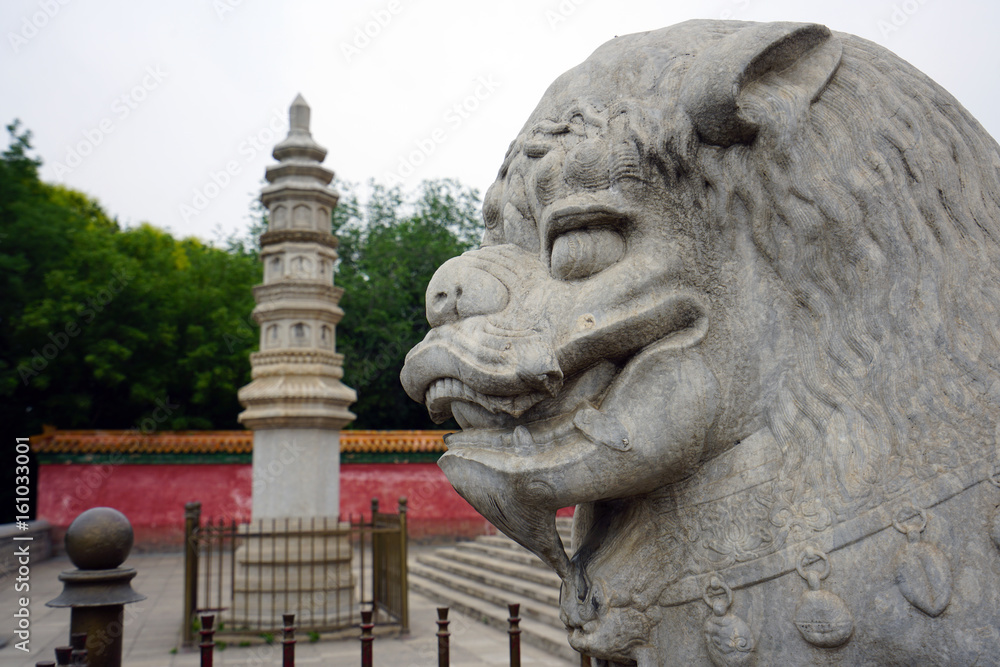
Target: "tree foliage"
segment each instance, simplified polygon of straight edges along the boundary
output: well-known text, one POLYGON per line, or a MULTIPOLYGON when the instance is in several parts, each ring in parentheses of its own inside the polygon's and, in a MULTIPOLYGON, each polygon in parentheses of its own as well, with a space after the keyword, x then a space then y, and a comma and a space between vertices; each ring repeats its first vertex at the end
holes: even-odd
POLYGON ((403 390, 398 379, 406 353, 429 331, 425 315, 425 289, 436 268, 448 259, 477 245, 482 232, 478 194, 453 180, 424 181, 416 194, 407 198, 398 187, 388 188, 371 182, 367 199, 362 203, 351 187, 333 212, 333 229, 340 239, 340 262, 335 282, 346 290, 341 302, 346 314, 337 329, 337 349, 345 355, 345 383, 359 391, 358 403, 351 409, 359 416, 351 427, 386 429, 434 428, 423 406, 412 401, 403 390))
MULTIPOLYGON (((0 416, 19 435, 37 434, 45 423, 62 428, 157 429, 238 428, 237 390, 250 381, 249 354, 257 348, 259 333, 249 316, 254 306, 252 288, 263 278, 256 241, 267 220, 259 207, 249 230, 220 239, 221 249, 190 238, 179 240, 149 224, 123 230, 95 201, 84 194, 39 180, 39 160, 31 156, 30 134, 15 122, 8 127, 12 139, 0 162, 0 416)), ((423 292, 437 266, 477 244, 481 231, 478 194, 452 180, 424 182, 413 196, 370 183, 363 198, 348 186, 332 216, 333 231, 340 237, 338 285, 346 289, 341 304, 347 313, 337 329, 337 349, 345 355, 345 383, 359 391, 356 428, 423 428, 432 426, 423 407, 406 397, 398 378, 406 352, 427 333, 423 292)))
POLYGON ((252 253, 227 252, 191 239, 178 240, 149 224, 122 230, 92 198, 64 187, 43 183, 38 176, 39 161, 30 156, 30 136, 15 123, 8 127, 13 140, 0 161, 0 376, 0 415, 20 434, 38 433, 44 423, 64 428, 180 429, 237 427, 237 389, 250 380, 248 355, 256 346, 258 337, 247 320, 254 303, 250 288, 260 277, 259 263, 252 253))

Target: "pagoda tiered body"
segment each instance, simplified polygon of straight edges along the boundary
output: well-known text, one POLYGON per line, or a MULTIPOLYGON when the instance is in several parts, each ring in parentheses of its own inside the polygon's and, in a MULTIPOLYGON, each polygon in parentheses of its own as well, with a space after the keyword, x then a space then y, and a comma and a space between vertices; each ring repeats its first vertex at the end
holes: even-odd
POLYGON ((343 357, 335 352, 335 329, 344 313, 338 304, 343 290, 332 285, 338 240, 331 232, 331 215, 339 196, 329 185, 335 174, 321 164, 328 152, 314 141, 309 130, 310 110, 300 94, 290 108, 290 132, 273 150, 273 155, 279 162, 266 170, 267 185, 261 192, 261 200, 269 214, 269 230, 261 236, 261 254, 264 266, 263 284, 254 289, 257 306, 252 315, 260 327, 260 351, 251 356, 253 382, 239 391, 239 399, 246 409, 239 417, 240 422, 254 430, 281 428, 314 428, 339 429, 356 417, 347 408, 356 401, 355 391, 341 383, 343 357))

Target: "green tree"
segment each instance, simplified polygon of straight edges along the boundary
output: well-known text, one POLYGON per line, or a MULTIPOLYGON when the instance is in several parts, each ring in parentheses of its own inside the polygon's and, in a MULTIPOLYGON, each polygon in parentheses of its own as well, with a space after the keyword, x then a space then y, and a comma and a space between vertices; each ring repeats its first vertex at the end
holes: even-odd
MULTIPOLYGON (((221 238, 222 249, 191 239, 179 240, 149 224, 123 230, 87 195, 39 180, 37 159, 31 156, 30 135, 15 122, 9 128, 12 141, 0 160, 0 418, 20 435, 35 434, 47 423, 62 428, 176 429, 237 428, 237 389, 249 382, 249 355, 257 346, 259 332, 249 317, 254 305, 252 289, 262 278, 257 239, 267 220, 259 206, 247 231, 221 238)), ((349 187, 332 216, 332 229, 340 238, 340 266, 335 282, 346 290, 341 302, 347 314, 338 327, 338 348, 345 356, 345 382, 359 391, 356 428, 420 428, 432 426, 423 407, 407 398, 397 379, 407 351, 427 334, 423 295, 434 270, 449 258, 475 246, 481 233, 478 194, 452 180, 424 182, 413 196, 371 183, 363 200, 349 187)))
POLYGON ((257 345, 256 331, 246 320, 253 307, 251 287, 262 274, 254 251, 228 252, 191 239, 178 240, 149 224, 122 230, 92 198, 60 186, 43 183, 38 177, 39 161, 30 156, 30 135, 15 122, 8 127, 12 141, 0 160, 0 370, 0 416, 22 436, 40 432, 43 423, 65 428, 179 429, 236 427, 236 390, 249 380, 249 354, 257 345))
POLYGON ((359 416, 352 428, 398 429, 435 428, 423 406, 409 399, 398 380, 406 353, 426 335, 425 289, 436 268, 448 259, 478 245, 482 230, 477 192, 451 180, 424 181, 415 195, 407 198, 398 187, 388 188, 370 182, 367 200, 361 203, 353 187, 347 189, 333 215, 333 230, 340 240, 340 263, 334 282, 346 290, 341 302, 346 314, 337 329, 337 350, 345 355, 345 383, 359 391, 358 403, 351 409, 359 416))

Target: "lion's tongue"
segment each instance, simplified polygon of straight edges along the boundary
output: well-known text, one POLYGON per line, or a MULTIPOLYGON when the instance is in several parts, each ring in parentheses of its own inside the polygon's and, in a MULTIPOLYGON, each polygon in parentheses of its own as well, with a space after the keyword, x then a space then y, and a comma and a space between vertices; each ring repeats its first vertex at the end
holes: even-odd
POLYGON ((571 565, 555 525, 556 510, 542 504, 522 500, 521 494, 503 492, 512 481, 509 475, 477 461, 457 456, 444 456, 439 464, 454 487, 471 505, 496 527, 512 539, 537 555, 558 573, 564 580, 570 576, 571 565))
POLYGON ((559 497, 554 487, 542 478, 575 468, 578 458, 585 453, 579 449, 579 443, 589 441, 621 452, 629 448, 629 435, 625 428, 614 416, 605 414, 587 404, 574 412, 554 419, 514 428, 475 429, 448 435, 449 452, 438 462, 450 482, 467 501, 501 531, 545 561, 563 578, 570 575, 570 563, 555 526, 556 511, 562 507, 575 504, 575 500, 559 497), (518 465, 533 459, 537 465, 540 459, 548 461, 548 474, 539 475, 539 470, 518 465))

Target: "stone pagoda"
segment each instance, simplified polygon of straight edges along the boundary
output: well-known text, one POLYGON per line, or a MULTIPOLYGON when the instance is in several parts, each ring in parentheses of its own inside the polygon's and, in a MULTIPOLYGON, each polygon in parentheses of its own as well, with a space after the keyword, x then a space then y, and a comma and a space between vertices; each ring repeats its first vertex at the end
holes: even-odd
POLYGON ((339 195, 329 187, 334 173, 321 165, 328 151, 316 143, 309 132, 310 109, 300 94, 290 108, 290 134, 272 150, 279 163, 268 167, 261 199, 269 214, 269 229, 261 237, 261 255, 264 266, 263 284, 254 289, 257 305, 252 315, 260 327, 260 350, 251 356, 253 382, 239 390, 239 400, 247 409, 239 415, 239 421, 254 431, 254 470, 253 519, 339 515, 339 429, 356 417, 347 407, 356 401, 356 392, 341 383, 343 357, 335 352, 335 328, 344 313, 338 304, 343 289, 332 285, 338 240, 331 232, 331 214, 339 195))
MULTIPOLYGON (((343 384, 343 356, 335 352, 335 328, 344 313, 338 304, 344 290, 332 284, 338 240, 331 232, 331 215, 339 196, 330 186, 334 173, 321 165, 327 153, 309 134, 310 109, 300 94, 291 105, 289 135, 272 150, 278 163, 267 168, 261 201, 268 211, 269 229, 260 237, 264 282, 253 289, 257 305, 252 315, 260 327, 260 350, 251 355, 252 381, 237 394, 245 408, 238 420, 254 432, 253 454, 252 533, 275 533, 273 540, 249 540, 238 557, 235 610, 237 618, 249 622, 249 615, 240 611, 261 609, 257 597, 271 599, 258 589, 272 582, 280 589, 274 569, 290 567, 281 558, 292 560, 301 573, 283 569, 289 581, 316 581, 317 591, 296 590, 296 594, 311 599, 311 606, 347 613, 350 608, 350 548, 341 548, 348 540, 313 534, 308 554, 299 550, 303 531, 330 531, 339 525, 339 430, 356 416, 347 408, 356 401, 356 392, 343 384), (296 533, 295 541, 279 533, 296 533)), ((273 609, 272 617, 295 609, 273 609)))

